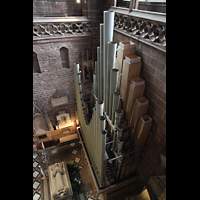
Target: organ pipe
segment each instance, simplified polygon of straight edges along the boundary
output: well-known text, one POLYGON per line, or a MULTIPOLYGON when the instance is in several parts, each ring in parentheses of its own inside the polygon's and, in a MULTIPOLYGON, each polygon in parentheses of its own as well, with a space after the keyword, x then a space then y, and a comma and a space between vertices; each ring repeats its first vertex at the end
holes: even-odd
POLYGON ((117 87, 118 74, 119 70, 117 69, 111 69, 110 71, 110 75, 109 86, 110 84, 109 91, 109 110, 108 115, 111 117, 109 117, 111 120, 112 103, 112 100, 113 94, 115 91, 117 87))
MULTIPOLYGON (((107 92, 106 97, 106 102, 108 102, 106 105, 106 113, 109 114, 109 110, 110 106, 109 101, 110 91, 110 84, 109 84, 111 76, 110 74, 110 70, 114 68, 115 64, 116 54, 116 49, 117 43, 115 42, 107 42, 107 59, 106 68, 107 84, 108 82, 106 92, 107 92)), ((113 85, 115 86, 114 82, 113 85)), ((112 96, 112 93, 111 94, 112 96)))
POLYGON ((104 24, 100 24, 100 63, 99 61, 100 65, 100 96, 99 98, 103 100, 104 101, 105 101, 103 95, 103 32, 104 24))
POLYGON ((113 125, 114 123, 114 116, 115 110, 117 110, 119 104, 120 94, 119 92, 114 92, 113 95, 112 106, 111 121, 113 125))
MULTIPOLYGON (((113 37, 114 21, 114 11, 104 11, 103 18, 104 25, 103 34, 103 61, 104 77, 104 92, 106 98, 106 96, 107 92, 107 88, 106 86, 108 82, 107 83, 108 78, 107 71, 107 42, 109 42, 113 41, 113 37)), ((104 99, 105 109, 107 105, 107 99, 105 98, 104 99)))
POLYGON ((98 76, 97 81, 97 89, 98 87, 97 94, 97 98, 101 99, 100 98, 100 47, 97 47, 97 59, 96 64, 97 70, 95 74, 98 76))

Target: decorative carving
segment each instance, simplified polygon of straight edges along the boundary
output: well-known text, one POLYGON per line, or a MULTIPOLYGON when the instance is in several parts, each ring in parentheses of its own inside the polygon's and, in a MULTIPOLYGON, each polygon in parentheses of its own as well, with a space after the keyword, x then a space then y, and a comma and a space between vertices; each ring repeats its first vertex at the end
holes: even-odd
POLYGON ((65 96, 65 94, 61 91, 56 89, 52 96, 52 98, 57 98, 65 96))
POLYGON ((69 194, 69 189, 65 187, 63 187, 63 188, 58 190, 56 194, 56 192, 53 194, 54 200, 58 200, 65 199, 67 198, 65 196, 69 194))
POLYGON ((154 43, 160 44, 165 47, 166 47, 166 25, 161 25, 158 23, 151 21, 147 19, 142 19, 131 16, 115 13, 114 25, 114 29, 116 30, 120 30, 131 35, 136 35, 141 37, 139 38, 144 38, 154 43))
POLYGON ((53 166, 52 164, 51 168, 54 178, 56 175, 58 171, 62 176, 64 174, 63 165, 62 161, 61 163, 55 163, 53 166))
POLYGON ((33 101, 33 119, 35 115, 38 114, 44 115, 44 113, 40 110, 38 106, 36 106, 36 105, 33 101))
POLYGON ((39 23, 33 24, 33 36, 40 36, 38 37, 45 36, 54 36, 55 34, 66 35, 77 35, 84 34, 88 35, 89 34, 98 33, 99 29, 99 27, 95 27, 98 25, 94 22, 65 22, 67 23, 52 24, 54 23, 38 24, 39 23))
POLYGON ((54 107, 62 105, 68 104, 68 99, 67 95, 64 94, 64 92, 57 90, 53 93, 51 100, 52 106, 54 107))
POLYGON ((73 193, 72 189, 68 172, 66 165, 65 166, 64 162, 58 162, 60 163, 56 163, 48 167, 49 177, 50 195, 52 200, 64 200, 68 199, 72 200, 73 193))

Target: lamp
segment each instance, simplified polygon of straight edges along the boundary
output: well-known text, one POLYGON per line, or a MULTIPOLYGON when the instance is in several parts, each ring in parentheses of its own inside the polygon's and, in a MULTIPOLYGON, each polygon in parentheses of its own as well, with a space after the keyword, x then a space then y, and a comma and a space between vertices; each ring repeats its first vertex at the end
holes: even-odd
POLYGON ((77 127, 77 131, 80 127, 80 125, 77 125, 76 129, 77 127))

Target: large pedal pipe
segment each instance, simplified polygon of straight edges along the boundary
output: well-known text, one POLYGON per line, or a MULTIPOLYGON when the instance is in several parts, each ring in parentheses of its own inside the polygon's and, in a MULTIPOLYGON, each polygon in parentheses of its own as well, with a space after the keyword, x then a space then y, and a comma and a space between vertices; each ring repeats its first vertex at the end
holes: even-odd
MULTIPOLYGON (((95 94, 98 98, 98 70, 99 72, 97 61, 95 61, 95 92, 96 92, 95 94)), ((93 81, 94 81, 94 80, 93 79, 93 81)))
POLYGON ((97 47, 97 61, 96 62, 97 72, 95 73, 98 78, 97 79, 97 98, 100 99, 100 76, 101 78, 100 69, 100 47, 97 47))
POLYGON ((112 109, 112 103, 113 93, 116 92, 117 84, 119 70, 117 69, 111 69, 110 71, 110 75, 109 86, 110 84, 109 91, 109 110, 108 114, 110 119, 111 119, 112 109))
POLYGON ((105 96, 104 98, 105 102, 104 103, 106 109, 107 103, 108 103, 106 98, 105 98, 107 94, 107 87, 106 87, 108 84, 108 76, 106 72, 107 72, 107 42, 109 42, 113 41, 113 37, 114 21, 114 11, 104 11, 103 18, 104 25, 103 34, 103 66, 105 78, 104 85, 104 92, 105 96))
POLYGON ((99 99, 101 99, 105 102, 103 95, 103 85, 105 81, 104 79, 103 72, 103 32, 104 24, 100 24, 100 63, 99 61, 100 65, 100 94, 99 99))
POLYGON ((99 135, 100 135, 99 131, 101 130, 102 132, 100 125, 100 116, 104 115, 103 114, 103 111, 104 105, 103 101, 99 99, 97 99, 96 104, 96 125, 95 140, 95 162, 98 169, 100 172, 100 161, 99 159, 98 152, 101 147, 100 145, 101 143, 100 139, 101 139, 99 135))
POLYGON ((110 89, 110 78, 111 78, 110 74, 110 70, 114 68, 115 67, 116 51, 117 43, 115 42, 107 42, 107 68, 106 66, 107 72, 106 71, 107 75, 107 90, 106 99, 107 97, 106 102, 107 100, 108 104, 106 104, 106 112, 109 116, 110 114, 109 115, 110 105, 109 101, 110 89))
POLYGON ((99 129, 103 131, 100 132, 101 144, 101 148, 99 152, 100 154, 100 172, 101 184, 103 184, 104 174, 105 173, 104 170, 104 158, 106 143, 106 137, 107 131, 105 129, 105 124, 106 120, 104 119, 107 119, 103 116, 100 117, 101 123, 100 121, 101 129, 99 129))

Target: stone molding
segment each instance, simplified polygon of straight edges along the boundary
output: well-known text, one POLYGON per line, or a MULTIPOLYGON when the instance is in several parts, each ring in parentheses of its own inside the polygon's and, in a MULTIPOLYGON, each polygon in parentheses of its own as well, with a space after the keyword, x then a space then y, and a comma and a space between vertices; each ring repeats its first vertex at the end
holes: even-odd
POLYGON ((42 39, 43 38, 51 38, 61 36, 68 37, 81 36, 85 35, 86 36, 95 35, 99 35, 100 28, 99 26, 100 22, 93 20, 95 21, 88 20, 84 18, 78 17, 74 17, 72 18, 67 18, 63 19, 63 18, 58 19, 54 18, 50 19, 41 18, 35 19, 33 21, 33 40, 37 40, 38 38, 42 39))
POLYGON ((164 13, 159 13, 147 11, 136 10, 132 10, 132 12, 130 12, 125 8, 121 8, 112 6, 110 10, 115 11, 114 28, 114 30, 128 36, 132 38, 150 45, 151 46, 155 47, 165 52, 166 50, 166 14, 164 13))
POLYGON ((73 192, 69 176, 67 168, 63 161, 49 166, 48 168, 49 176, 49 180, 50 192, 51 200, 64 200, 68 199, 72 200, 73 194, 73 192))

